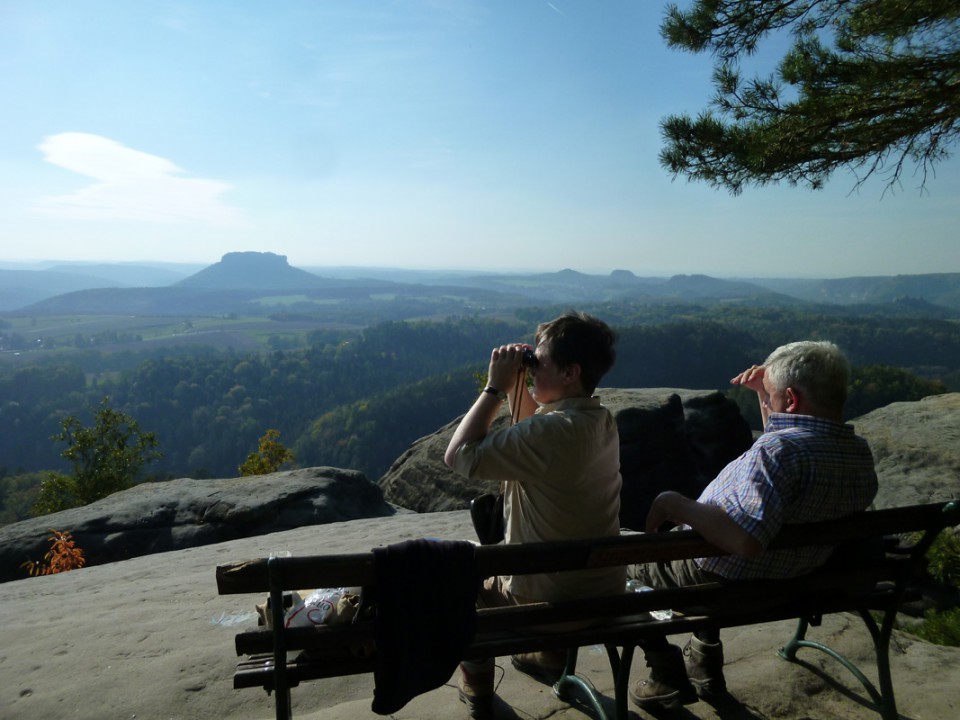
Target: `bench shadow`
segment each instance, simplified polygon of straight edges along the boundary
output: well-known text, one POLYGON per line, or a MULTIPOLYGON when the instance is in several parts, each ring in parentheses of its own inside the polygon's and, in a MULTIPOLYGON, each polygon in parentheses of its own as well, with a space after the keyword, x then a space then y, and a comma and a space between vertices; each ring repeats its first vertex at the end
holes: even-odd
MULTIPOLYGON (((807 661, 795 659, 792 662, 815 675, 829 687, 851 701, 878 714, 880 710, 870 697, 859 693, 841 683, 831 674, 819 667, 807 661)), ((757 714, 729 693, 720 697, 701 701, 709 704, 715 711, 719 720, 765 720, 765 716, 757 714)), ((630 708, 632 717, 651 717, 657 720, 699 720, 693 712, 685 707, 679 710, 649 709, 639 714, 635 708, 630 708)), ((897 720, 916 720, 898 711, 897 720)))
POLYGON ((493 710, 492 717, 498 720, 522 720, 521 716, 519 716, 512 706, 498 695, 495 695, 493 701, 493 710))
MULTIPOLYGON (((731 695, 726 696, 708 701, 699 701, 709 704, 717 714, 718 720, 767 720, 764 716, 755 713, 731 695)), ((653 709, 640 711, 631 704, 628 708, 628 715, 632 718, 644 718, 651 717, 657 720, 699 720, 698 716, 685 707, 678 710, 653 709)), ((581 712, 586 716, 595 720, 600 720, 590 702, 584 697, 582 692, 577 692, 565 701, 571 707, 581 712)), ((615 718, 615 699, 604 694, 599 699, 607 718, 615 718)), ((504 718, 513 718, 515 715, 503 715, 504 718)))
MULTIPOLYGON (((597 691, 595 697, 602 709, 603 716, 598 715, 591 699, 584 688, 578 685, 573 685, 568 688, 563 699, 558 700, 594 720, 602 720, 616 717, 616 704, 615 699, 597 691)), ((494 705, 495 709, 494 716, 498 720, 511 720, 520 718, 509 703, 500 699, 499 694, 495 696, 494 705)), ((555 698, 556 694, 553 688, 555 679, 545 675, 539 676, 535 673, 529 673, 518 671, 530 681, 550 689, 555 698)))
POLYGON ((756 714, 734 696, 728 693, 704 702, 706 702, 714 708, 720 720, 763 720, 762 717, 756 714))
MULTIPOLYGON (((734 697, 728 694, 708 701, 704 700, 699 701, 711 705, 720 720, 765 720, 765 716, 758 715, 734 697)), ((698 720, 698 716, 685 707, 678 710, 652 709, 643 711, 643 715, 639 715, 635 709, 631 709, 631 713, 636 717, 651 717, 657 720, 698 720)))
MULTIPOLYGON (((870 697, 859 693, 841 683, 831 674, 810 662, 800 659, 790 661, 814 674, 828 686, 851 701, 873 712, 880 712, 870 697)), ((699 701, 710 705, 716 713, 718 720, 765 720, 765 716, 759 715, 741 702, 732 694, 728 693, 719 697, 699 701)), ((698 716, 685 707, 678 710, 646 709, 640 711, 631 704, 627 714, 632 718, 643 718, 650 717, 656 720, 699 720, 698 716)), ((562 701, 593 720, 600 720, 593 706, 581 688, 575 688, 570 691, 570 696, 562 701)), ((494 717, 500 720, 522 720, 514 708, 497 694, 494 699, 494 717)), ((598 699, 607 718, 616 717, 614 698, 598 693, 598 699)), ((550 681, 528 676, 532 681, 550 687, 550 681)), ((916 720, 898 712, 898 720, 916 720)))
MULTIPOLYGON (((710 705, 716 713, 718 720, 766 720, 766 716, 759 715, 732 695, 728 694, 717 698, 699 701, 710 705)), ((863 707, 876 712, 877 708, 872 701, 845 687, 819 668, 803 661, 794 661, 818 676, 833 689, 863 707)), ((699 717, 686 707, 677 710, 649 709, 638 711, 636 707, 630 706, 627 711, 631 718, 653 718, 657 720, 699 720, 699 717)), ((582 691, 575 691, 564 702, 593 720, 600 720, 592 705, 583 695, 582 691)), ((494 717, 498 720, 522 720, 510 704, 498 695, 494 699, 494 717)), ((607 718, 615 718, 615 700, 603 693, 599 699, 607 718)), ((898 713, 899 720, 915 720, 908 716, 898 713)))
MULTIPOLYGON (((814 664, 802 659, 795 658, 789 662, 804 668, 821 679, 824 683, 837 692, 850 700, 863 707, 873 711, 879 713, 879 709, 870 697, 859 693, 851 689, 840 682, 831 674, 814 664)), ((905 715, 898 710, 897 716, 899 720, 915 720, 905 715)))
MULTIPOLYGON (((571 707, 579 711, 592 720, 603 720, 597 714, 593 706, 584 696, 583 691, 577 690, 571 694, 572 696, 562 701, 567 703, 571 707)), ((598 693, 598 699, 607 718, 616 718, 616 707, 615 700, 607 695, 598 693)))

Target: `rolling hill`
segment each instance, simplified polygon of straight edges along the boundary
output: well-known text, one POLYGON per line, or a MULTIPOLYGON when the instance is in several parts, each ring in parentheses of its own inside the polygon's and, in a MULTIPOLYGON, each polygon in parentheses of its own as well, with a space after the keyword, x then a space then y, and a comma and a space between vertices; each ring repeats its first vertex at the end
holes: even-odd
POLYGON ((238 252, 225 254, 221 261, 165 286, 123 287, 107 269, 96 265, 100 277, 75 273, 0 270, 0 310, 17 315, 91 315, 112 314, 208 316, 215 315, 295 315, 328 322, 343 314, 355 326, 383 320, 470 314, 494 314, 531 306, 580 306, 592 303, 715 303, 789 307, 810 304, 840 306, 861 305, 892 314, 912 313, 930 317, 955 317, 960 308, 960 273, 823 280, 791 279, 724 279, 703 275, 677 275, 670 278, 639 277, 627 270, 617 270, 607 275, 593 275, 566 269, 553 273, 513 274, 476 274, 378 269, 330 269, 329 275, 290 266, 285 256, 267 252, 238 252))

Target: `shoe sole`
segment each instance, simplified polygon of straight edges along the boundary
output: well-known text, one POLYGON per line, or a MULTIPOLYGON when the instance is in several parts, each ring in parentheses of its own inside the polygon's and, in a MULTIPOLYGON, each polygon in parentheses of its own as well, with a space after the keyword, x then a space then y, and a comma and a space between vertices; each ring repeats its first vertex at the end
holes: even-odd
POLYGON ((658 709, 662 709, 668 711, 675 711, 680 709, 685 705, 695 704, 699 698, 695 690, 691 692, 676 691, 669 695, 657 697, 643 698, 636 695, 631 689, 629 696, 632 702, 643 710, 658 709))

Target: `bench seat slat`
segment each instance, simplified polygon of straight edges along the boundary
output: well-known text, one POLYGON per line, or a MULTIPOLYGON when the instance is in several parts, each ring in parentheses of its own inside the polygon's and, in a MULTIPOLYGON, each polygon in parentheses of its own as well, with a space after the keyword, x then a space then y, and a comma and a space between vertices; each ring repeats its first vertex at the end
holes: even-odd
MULTIPOLYGON (((295 686, 303 681, 370 673, 374 671, 374 659, 343 657, 317 658, 298 662, 292 660, 287 666, 287 673, 290 686, 295 686)), ((263 654, 252 658, 238 665, 234 678, 234 689, 261 687, 272 691, 274 687, 273 660, 271 655, 263 654)))
MULTIPOLYGON (((819 571, 807 576, 779 581, 755 581, 726 585, 714 583, 677 589, 663 589, 645 593, 629 593, 619 596, 554 603, 535 603, 523 606, 482 609, 478 611, 477 636, 497 632, 528 632, 531 627, 539 628, 538 636, 548 634, 550 625, 567 623, 589 617, 601 624, 632 616, 647 619, 645 634, 662 633, 667 626, 661 621, 651 624, 647 611, 670 606, 683 615, 708 615, 721 622, 732 622, 739 616, 754 617, 770 606, 784 608, 782 615, 796 617, 800 610, 821 606, 828 612, 835 607, 853 607, 858 599, 876 601, 888 597, 893 587, 876 587, 875 582, 897 575, 896 561, 888 561, 873 567, 819 571)), ((374 641, 373 623, 368 621, 349 625, 324 626, 289 629, 286 634, 286 647, 290 650, 343 648, 372 645, 374 641)), ((238 633, 235 642, 238 655, 268 652, 272 649, 273 638, 271 629, 261 628, 238 633)))

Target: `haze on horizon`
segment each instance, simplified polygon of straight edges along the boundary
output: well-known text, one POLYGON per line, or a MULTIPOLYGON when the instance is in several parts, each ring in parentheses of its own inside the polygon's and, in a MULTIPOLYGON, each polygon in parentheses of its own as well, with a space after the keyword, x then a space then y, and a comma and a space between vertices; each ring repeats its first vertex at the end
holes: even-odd
MULTIPOLYGON (((296 267, 357 266, 489 271, 576 269, 588 273, 625 269, 640 275, 704 274, 731 277, 835 277, 960 271, 956 238, 960 203, 960 159, 941 162, 923 194, 910 167, 892 192, 879 177, 854 192, 855 176, 840 173, 820 192, 788 187, 748 188, 738 197, 672 177, 658 165, 659 119, 668 114, 703 110, 711 94, 709 58, 669 51, 658 34, 663 3, 617 0, 596 4, 564 0, 401 0, 389 3, 324 2, 230 3, 221 0, 48 2, 5 0, 0 8, 0 91, 7 100, 0 121, 0 261, 152 261, 210 265, 229 252, 252 250, 283 254, 296 267)), ((756 56, 757 68, 772 70, 779 47, 756 56)))

